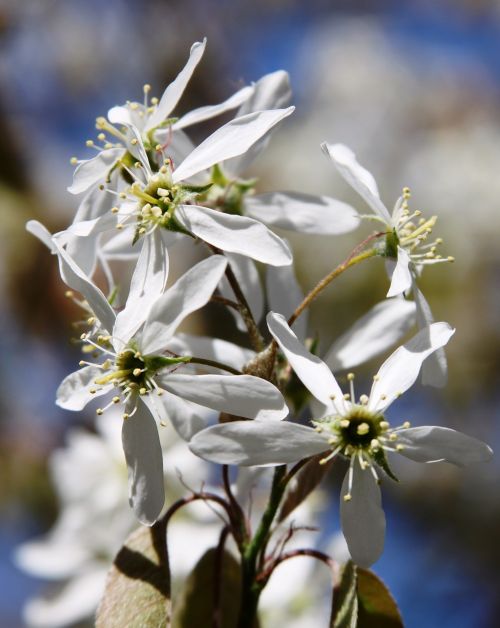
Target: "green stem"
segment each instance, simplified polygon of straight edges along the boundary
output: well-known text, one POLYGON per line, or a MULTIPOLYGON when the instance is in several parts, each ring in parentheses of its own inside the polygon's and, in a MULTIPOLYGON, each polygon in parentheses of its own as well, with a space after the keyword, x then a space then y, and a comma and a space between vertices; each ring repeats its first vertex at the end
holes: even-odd
POLYGON ((242 593, 238 628, 253 628, 257 613, 258 602, 263 585, 257 581, 258 563, 258 558, 263 555, 269 537, 270 529, 280 504, 286 485, 284 481, 286 474, 286 465, 276 467, 268 503, 257 530, 253 538, 246 546, 242 555, 242 593))
POLYGON ((220 362, 213 360, 197 357, 191 356, 189 362, 191 363, 210 366, 226 371, 235 375, 242 375, 241 371, 238 370, 230 366, 220 362))
POLYGON ((300 315, 312 302, 329 284, 346 270, 364 260, 379 254, 378 249, 370 249, 357 255, 351 255, 321 280, 318 283, 307 295, 288 320, 288 325, 291 326, 300 315))

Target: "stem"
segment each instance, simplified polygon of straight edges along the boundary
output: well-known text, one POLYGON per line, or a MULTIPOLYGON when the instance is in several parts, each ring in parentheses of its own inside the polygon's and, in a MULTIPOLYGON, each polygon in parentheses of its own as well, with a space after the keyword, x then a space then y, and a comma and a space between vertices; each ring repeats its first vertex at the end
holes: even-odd
MULTIPOLYGON (((263 350, 265 345, 255 320, 251 312, 249 304, 229 263, 228 263, 226 268, 225 275, 233 291, 238 303, 238 309, 244 321, 252 344, 255 350, 259 352, 263 350)), ((221 250, 214 246, 207 244, 207 245, 214 254, 222 254, 221 250)))
POLYGON ((335 279, 350 267, 355 265, 368 258, 378 255, 378 251, 374 248, 358 253, 368 243, 372 240, 386 234, 384 232, 378 232, 371 235, 358 245, 357 245, 346 259, 320 281, 308 294, 294 312, 287 322, 290 327, 300 315, 323 290, 335 279))
POLYGON ((312 557, 323 562, 332 569, 336 566, 335 561, 327 555, 317 550, 311 549, 297 549, 280 555, 274 560, 272 562, 268 568, 257 576, 257 580, 266 583, 269 578, 278 565, 285 561, 298 556, 307 556, 312 557))
POLYGON ((189 362, 192 363, 210 366, 226 371, 235 375, 242 375, 241 371, 238 370, 230 366, 220 362, 213 360, 191 356, 189 362))
POLYGON ((259 526, 253 538, 242 554, 242 595, 238 628, 253 628, 257 611, 258 602, 263 585, 257 582, 257 560, 264 552, 269 536, 270 529, 285 490, 286 484, 283 480, 286 474, 286 465, 276 467, 268 504, 260 522, 259 526))
POLYGON ((234 514, 234 522, 238 524, 237 529, 233 530, 233 535, 238 546, 241 549, 243 543, 248 537, 250 533, 246 525, 246 519, 242 509, 235 497, 232 491, 229 478, 229 469, 228 465, 222 465, 223 486, 234 514))

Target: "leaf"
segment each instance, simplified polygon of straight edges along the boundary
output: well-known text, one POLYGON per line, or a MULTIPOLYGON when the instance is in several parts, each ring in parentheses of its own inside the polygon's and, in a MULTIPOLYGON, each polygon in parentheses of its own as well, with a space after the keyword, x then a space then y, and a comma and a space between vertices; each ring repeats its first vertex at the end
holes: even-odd
POLYGON ((324 452, 311 458, 291 481, 284 501, 279 512, 278 521, 284 520, 295 508, 299 506, 320 483, 331 465, 331 461, 325 464, 319 464, 319 462, 324 456, 324 452))
POLYGON ((358 608, 358 621, 357 628, 404 628, 402 617, 396 603, 385 584, 370 570, 363 569, 358 567, 357 572, 358 608))
POLYGON ((213 547, 203 555, 187 579, 175 604, 172 628, 189 628, 211 626, 214 618, 214 601, 217 594, 214 586, 218 586, 218 593, 220 597, 219 612, 220 628, 233 628, 237 625, 240 602, 241 585, 240 570, 239 564, 230 552, 224 550, 222 553, 213 547))
POLYGON ((160 522, 150 527, 142 526, 130 535, 118 553, 108 574, 104 594, 96 614, 96 628, 145 628, 149 627, 166 628, 170 625, 171 610, 170 593, 170 575, 166 545, 166 527, 160 522))
POLYGON ((358 628, 358 600, 356 592, 357 588, 357 570, 356 566, 352 561, 348 561, 343 567, 338 578, 333 590, 332 608, 329 628, 358 628))

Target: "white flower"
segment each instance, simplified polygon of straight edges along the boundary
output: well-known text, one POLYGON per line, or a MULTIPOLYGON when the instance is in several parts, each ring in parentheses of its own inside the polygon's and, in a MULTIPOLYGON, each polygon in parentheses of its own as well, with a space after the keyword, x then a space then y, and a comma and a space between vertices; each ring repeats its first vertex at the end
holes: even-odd
POLYGON ((197 264, 165 291, 166 271, 161 247, 156 236, 146 240, 132 278, 130 292, 124 309, 116 315, 104 296, 62 248, 56 248, 63 278, 70 287, 83 293, 101 329, 110 332, 95 339, 89 334, 82 334, 82 340, 93 348, 102 361, 95 363, 82 361, 80 370, 65 378, 58 390, 57 404, 69 410, 81 410, 93 398, 113 393, 111 401, 97 411, 99 415, 112 405, 122 403, 125 407, 122 438, 129 471, 130 487, 130 502, 138 518, 145 523, 153 523, 163 507, 164 493, 162 478, 162 460, 155 419, 160 422, 170 418, 178 432, 186 439, 203 426, 198 415, 184 414, 177 409, 176 397, 216 410, 258 419, 281 419, 288 413, 280 392, 267 381, 248 375, 198 375, 173 373, 183 364, 190 361, 190 357, 174 357, 163 355, 179 324, 191 313, 207 303, 225 271, 227 261, 221 256, 214 256, 197 264))
MULTIPOLYGON (((430 308, 416 281, 425 266, 454 261, 454 257, 443 257, 437 253, 437 249, 443 241, 440 237, 429 243, 429 238, 437 219, 436 215, 428 219, 422 218, 419 210, 410 213, 408 205, 410 194, 409 188, 404 188, 402 197, 398 199, 391 214, 381 200, 376 182, 372 174, 359 164, 353 151, 344 145, 323 143, 322 148, 326 155, 330 157, 340 174, 346 181, 365 201, 374 213, 372 218, 383 223, 387 230, 386 238, 382 254, 387 258, 387 269, 391 279, 388 297, 399 295, 409 290, 413 292, 417 309, 417 323, 421 329, 434 322, 430 308)), ((423 370, 423 383, 436 386, 445 386, 447 373, 446 357, 443 350, 438 350, 426 363, 423 370)))
POLYGON ((387 408, 415 382, 425 359, 440 347, 445 345, 454 332, 447 323, 435 323, 398 348, 383 364, 376 375, 369 395, 355 398, 352 377, 350 393, 344 394, 327 365, 303 347, 281 316, 270 312, 268 319, 269 328, 295 372, 309 390, 325 407, 324 415, 312 421, 314 428, 288 422, 263 424, 242 422, 214 426, 200 432, 191 440, 190 447, 193 452, 208 460, 225 464, 254 465, 285 464, 324 452, 323 463, 339 455, 349 460, 349 467, 342 487, 341 516, 343 531, 354 561, 363 566, 368 566, 377 560, 383 549, 385 530, 385 518, 381 505, 378 466, 392 477, 386 454, 394 451, 413 460, 424 462, 443 460, 459 465, 488 460, 492 452, 486 444, 451 429, 429 426, 411 428, 407 422, 393 429, 383 414, 387 408))

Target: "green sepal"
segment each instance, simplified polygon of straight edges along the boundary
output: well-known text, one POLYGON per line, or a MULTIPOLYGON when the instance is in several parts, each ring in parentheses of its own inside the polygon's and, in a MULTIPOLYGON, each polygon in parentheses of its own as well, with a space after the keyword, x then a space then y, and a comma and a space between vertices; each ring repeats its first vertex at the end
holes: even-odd
POLYGON ((230 182, 223 172, 219 164, 215 164, 212 168, 211 175, 213 184, 223 188, 227 186, 230 182))
POLYGON ((173 214, 168 216, 166 220, 160 225, 167 230, 174 232, 182 233, 189 236, 194 237, 193 234, 184 228, 177 220, 173 214))
POLYGON ((397 259, 398 255, 397 248, 399 244, 399 238, 395 229, 391 230, 393 231, 388 231, 386 235, 385 242, 385 249, 382 256, 390 258, 397 259))
POLYGON ((377 464, 377 465, 381 467, 390 478, 399 483, 399 480, 390 467, 386 456, 383 450, 379 449, 378 451, 370 453, 371 455, 377 464))
POLYGON ((190 356, 175 357, 155 356, 143 356, 144 363, 148 371, 158 371, 165 367, 174 365, 179 364, 188 363, 192 360, 190 356))
POLYGON ((208 191, 214 184, 215 183, 211 182, 210 183, 202 185, 187 185, 183 184, 182 189, 190 193, 201 194, 202 194, 208 191))
POLYGON ((119 290, 118 286, 114 286, 107 300, 110 305, 113 305, 117 297, 119 290))

